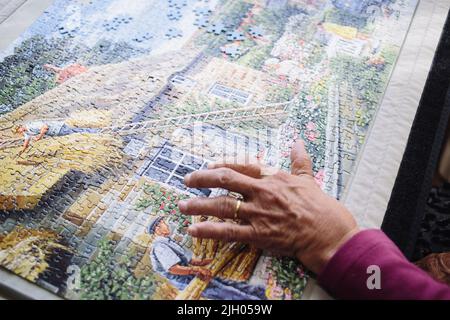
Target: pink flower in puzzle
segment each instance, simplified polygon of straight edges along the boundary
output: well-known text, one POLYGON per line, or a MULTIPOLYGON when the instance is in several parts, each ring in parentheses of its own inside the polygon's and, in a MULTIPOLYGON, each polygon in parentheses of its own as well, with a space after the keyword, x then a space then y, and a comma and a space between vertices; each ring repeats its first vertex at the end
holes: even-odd
POLYGON ((311 131, 315 131, 317 128, 316 124, 312 122, 309 122, 306 127, 307 129, 307 130, 311 131))
POLYGON ((317 135, 316 132, 312 131, 308 131, 310 132, 307 132, 306 137, 309 141, 313 142, 317 139, 317 135))

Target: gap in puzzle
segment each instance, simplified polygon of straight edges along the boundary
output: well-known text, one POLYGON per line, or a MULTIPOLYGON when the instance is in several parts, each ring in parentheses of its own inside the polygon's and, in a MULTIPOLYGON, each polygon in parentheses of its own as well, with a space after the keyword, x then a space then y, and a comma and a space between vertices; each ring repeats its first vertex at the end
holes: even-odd
POLYGON ((245 245, 190 238, 184 230, 194 221, 178 212, 177 201, 186 197, 223 195, 224 190, 185 189, 182 176, 223 157, 242 156, 261 159, 270 165, 289 169, 289 145, 299 137, 304 138, 313 160, 316 180, 328 194, 340 199, 377 110, 417 5, 416 0, 117 0, 79 1, 56 0, 33 25, 0 56, 0 265, 59 296, 74 299, 301 299, 309 274, 293 259, 275 257, 245 245), (179 271, 194 266, 209 270, 214 277, 209 282, 179 271))

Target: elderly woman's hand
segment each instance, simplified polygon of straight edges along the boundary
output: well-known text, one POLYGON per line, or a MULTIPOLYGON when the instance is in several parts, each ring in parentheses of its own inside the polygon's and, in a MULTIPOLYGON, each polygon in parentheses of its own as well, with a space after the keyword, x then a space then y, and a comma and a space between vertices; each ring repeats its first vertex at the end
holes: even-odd
POLYGON ((336 200, 325 194, 316 183, 313 176, 310 158, 305 150, 303 142, 295 142, 291 153, 292 169, 291 174, 256 164, 213 164, 208 169, 194 172, 185 176, 185 185, 194 188, 222 188, 242 194, 245 199, 239 204, 234 198, 225 196, 214 198, 195 198, 179 202, 180 212, 189 215, 207 215, 227 219, 239 218, 242 224, 226 222, 201 222, 190 226, 188 232, 195 237, 244 242, 279 254, 297 257, 311 271, 318 273, 341 245, 358 232, 357 224, 348 210, 336 200))

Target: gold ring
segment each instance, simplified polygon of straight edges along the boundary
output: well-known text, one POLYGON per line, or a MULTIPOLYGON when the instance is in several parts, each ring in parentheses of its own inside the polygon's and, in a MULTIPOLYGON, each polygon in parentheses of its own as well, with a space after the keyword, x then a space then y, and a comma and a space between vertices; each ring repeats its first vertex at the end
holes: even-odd
POLYGON ((234 220, 238 220, 239 218, 238 219, 238 214, 241 204, 242 201, 241 200, 237 200, 235 210, 234 216, 234 220))

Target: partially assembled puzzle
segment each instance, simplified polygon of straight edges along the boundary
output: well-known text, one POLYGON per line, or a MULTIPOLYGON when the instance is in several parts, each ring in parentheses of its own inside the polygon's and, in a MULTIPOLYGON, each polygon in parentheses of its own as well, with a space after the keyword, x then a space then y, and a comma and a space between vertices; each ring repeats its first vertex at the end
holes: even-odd
POLYGON ((0 266, 60 296, 71 299, 301 299, 309 274, 298 262, 288 257, 278 257, 243 244, 192 238, 184 231, 197 220, 180 214, 176 202, 187 197, 214 197, 226 190, 185 188, 183 178, 187 173, 204 169, 209 162, 232 157, 255 159, 289 171, 289 152, 292 141, 303 138, 313 159, 316 182, 329 194, 339 200, 348 181, 377 111, 415 10, 417 0, 100 0, 56 0, 33 25, 0 56, 0 266), (179 267, 209 270, 212 280, 177 272, 179 267))

